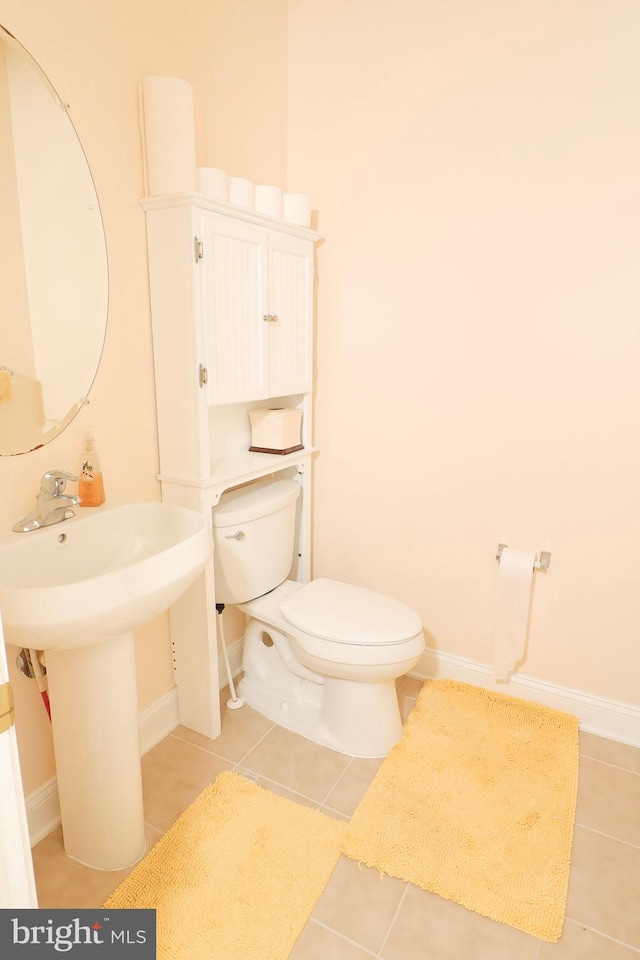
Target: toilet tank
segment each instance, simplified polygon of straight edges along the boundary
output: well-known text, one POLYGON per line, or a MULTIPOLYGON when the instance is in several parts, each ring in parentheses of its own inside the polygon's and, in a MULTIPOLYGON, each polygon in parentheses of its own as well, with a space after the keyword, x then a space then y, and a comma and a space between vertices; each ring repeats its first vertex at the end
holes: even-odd
POLYGON ((296 481, 288 479, 271 479, 250 484, 222 495, 218 505, 213 511, 214 564, 216 601, 220 603, 241 603, 263 595, 276 587, 288 577, 293 561, 296 515, 296 501, 300 492, 300 486, 296 481))

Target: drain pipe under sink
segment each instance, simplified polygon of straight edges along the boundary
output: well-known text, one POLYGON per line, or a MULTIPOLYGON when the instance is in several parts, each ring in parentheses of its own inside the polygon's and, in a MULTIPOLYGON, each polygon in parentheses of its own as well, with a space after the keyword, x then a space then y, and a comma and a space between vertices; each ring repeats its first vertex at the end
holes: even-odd
POLYGON ((44 704, 49 720, 51 720, 51 712, 49 698, 43 671, 39 659, 39 652, 34 649, 29 649, 31 663, 37 686, 44 704))

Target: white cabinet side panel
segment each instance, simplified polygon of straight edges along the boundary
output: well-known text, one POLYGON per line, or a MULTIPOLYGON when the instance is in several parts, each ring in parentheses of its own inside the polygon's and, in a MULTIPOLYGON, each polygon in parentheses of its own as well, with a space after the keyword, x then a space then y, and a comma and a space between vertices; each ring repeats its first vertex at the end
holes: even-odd
POLYGON ((166 210, 148 211, 147 218, 149 264, 155 374, 161 472, 172 476, 200 479, 208 479, 210 468, 208 424, 203 394, 198 381, 199 363, 204 360, 201 338, 199 291, 196 279, 199 268, 194 259, 194 229, 188 207, 166 210))

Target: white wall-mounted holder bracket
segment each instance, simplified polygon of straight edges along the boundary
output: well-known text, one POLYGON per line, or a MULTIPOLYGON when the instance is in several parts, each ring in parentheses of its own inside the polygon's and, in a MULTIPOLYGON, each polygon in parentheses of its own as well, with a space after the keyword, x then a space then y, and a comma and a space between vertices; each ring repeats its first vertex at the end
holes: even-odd
MULTIPOLYGON (((551 552, 547 551, 541 551, 539 555, 539 559, 534 560, 533 567, 534 571, 547 572, 550 566, 551 552)), ((499 562, 501 558, 503 550, 509 546, 503 543, 499 543, 497 548, 496 559, 499 562)))

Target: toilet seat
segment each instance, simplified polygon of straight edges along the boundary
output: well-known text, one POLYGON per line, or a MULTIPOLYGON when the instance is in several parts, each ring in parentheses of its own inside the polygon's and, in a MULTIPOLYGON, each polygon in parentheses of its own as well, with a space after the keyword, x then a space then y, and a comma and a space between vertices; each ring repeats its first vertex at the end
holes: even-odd
POLYGON ((397 601, 377 592, 336 581, 321 578, 311 582, 285 598, 280 605, 279 610, 294 647, 314 669, 321 669, 320 660, 325 664, 346 664, 372 667, 402 662, 420 654, 424 646, 421 620, 416 613, 397 601))
POLYGON ((307 584, 286 580, 272 591, 254 600, 236 605, 247 615, 285 633, 298 657, 314 670, 328 670, 324 664, 376 667, 400 663, 420 656, 424 648, 422 624, 418 616, 402 604, 378 593, 336 581, 316 580, 307 584), (324 638, 292 624, 294 618, 314 625, 318 632, 324 627, 325 631, 336 634, 343 639, 324 638), (350 608, 351 626, 359 625, 360 629, 346 630, 344 623, 340 624, 337 604, 340 599, 350 608), (291 601, 307 592, 306 600, 299 605, 291 601), (373 622, 371 611, 378 611, 379 621, 373 622), (331 621, 329 613, 333 609, 336 622, 331 621))
POLYGON ((338 644, 361 645, 367 646, 400 644, 416 636, 422 629, 422 623, 417 614, 403 604, 387 596, 371 590, 329 579, 319 578, 308 583, 281 603, 280 612, 287 622, 307 635, 338 644))

